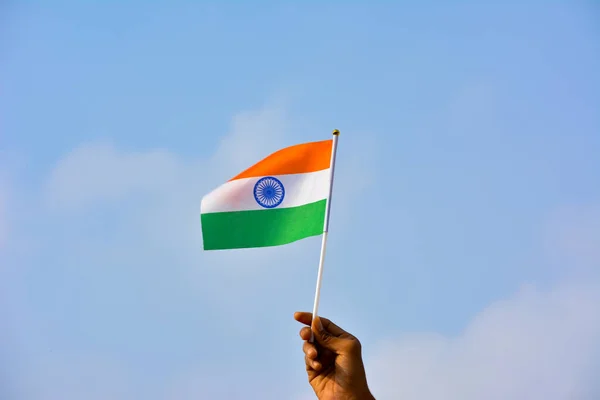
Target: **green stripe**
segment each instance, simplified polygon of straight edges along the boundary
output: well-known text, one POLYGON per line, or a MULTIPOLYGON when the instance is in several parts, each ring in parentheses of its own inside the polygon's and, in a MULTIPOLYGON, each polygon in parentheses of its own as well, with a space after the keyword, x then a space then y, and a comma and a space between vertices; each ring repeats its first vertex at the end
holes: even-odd
POLYGON ((204 250, 215 250, 274 246, 286 244, 305 238, 323 233, 323 227, 326 203, 326 199, 297 207, 262 210, 255 210, 235 212, 224 212, 201 214, 201 220, 204 246, 204 250))

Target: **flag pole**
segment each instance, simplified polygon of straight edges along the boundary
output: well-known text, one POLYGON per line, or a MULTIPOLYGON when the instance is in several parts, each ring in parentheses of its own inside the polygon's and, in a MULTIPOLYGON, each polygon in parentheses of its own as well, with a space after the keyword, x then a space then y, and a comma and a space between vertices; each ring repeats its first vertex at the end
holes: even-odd
MULTIPOLYGON (((322 279, 324 262, 326 250, 327 238, 329 227, 329 220, 332 196, 334 177, 336 156, 338 140, 340 131, 336 129, 332 133, 333 137, 331 158, 330 165, 329 193, 326 204, 321 250, 318 271, 313 310, 312 315, 313 321, 317 315, 319 304, 322 279)), ((314 341, 314 334, 311 335, 310 343, 314 341)))

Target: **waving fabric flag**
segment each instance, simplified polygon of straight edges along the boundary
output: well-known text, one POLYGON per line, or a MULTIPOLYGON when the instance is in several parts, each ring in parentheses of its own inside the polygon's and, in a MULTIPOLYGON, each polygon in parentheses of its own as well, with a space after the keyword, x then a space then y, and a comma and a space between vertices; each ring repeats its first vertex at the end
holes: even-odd
POLYGON ((204 197, 201 203, 201 220, 204 246, 204 250, 214 250, 274 246, 286 244, 305 238, 323 234, 328 198, 330 193, 333 140, 326 140, 287 147, 272 154, 222 185, 204 197))

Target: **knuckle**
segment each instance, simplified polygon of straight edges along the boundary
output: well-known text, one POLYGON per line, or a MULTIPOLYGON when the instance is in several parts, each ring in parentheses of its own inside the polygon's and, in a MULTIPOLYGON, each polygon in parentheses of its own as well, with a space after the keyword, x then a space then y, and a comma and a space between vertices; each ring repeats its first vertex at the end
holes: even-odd
POLYGON ((305 327, 303 328, 299 331, 299 334, 302 339, 303 338, 309 334, 309 332, 307 332, 311 329, 305 327))
POLYGON ((320 337, 321 341, 325 343, 329 343, 331 340, 331 336, 329 334, 322 332, 321 331, 320 337))
POLYGON ((360 352, 362 348, 362 346, 359 340, 358 339, 353 337, 349 339, 347 345, 348 351, 353 352, 360 352))
POLYGON ((312 360, 311 360, 307 357, 305 357, 305 364, 307 368, 308 369, 312 369, 312 360))
POLYGON ((305 342, 303 346, 303 351, 306 357, 310 359, 315 359, 318 355, 318 353, 317 348, 313 345, 309 343, 305 342))

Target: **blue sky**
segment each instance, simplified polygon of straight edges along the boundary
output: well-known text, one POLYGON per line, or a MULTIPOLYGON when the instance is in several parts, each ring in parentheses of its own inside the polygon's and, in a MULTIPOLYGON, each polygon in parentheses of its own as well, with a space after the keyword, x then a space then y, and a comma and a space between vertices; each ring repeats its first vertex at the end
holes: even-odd
POLYGON ((293 311, 312 307, 320 241, 316 237, 281 248, 202 253, 198 207, 202 194, 281 146, 327 138, 333 128, 342 130, 321 312, 361 338, 374 394, 382 398, 455 399, 503 398, 592 399, 600 390, 593 380, 600 368, 600 199, 600 8, 593 2, 470 2, 279 4, 130 3, 8 2, 0 6, 0 312, 5 328, 0 331, 0 397, 4 399, 65 399, 310 398, 293 311))

